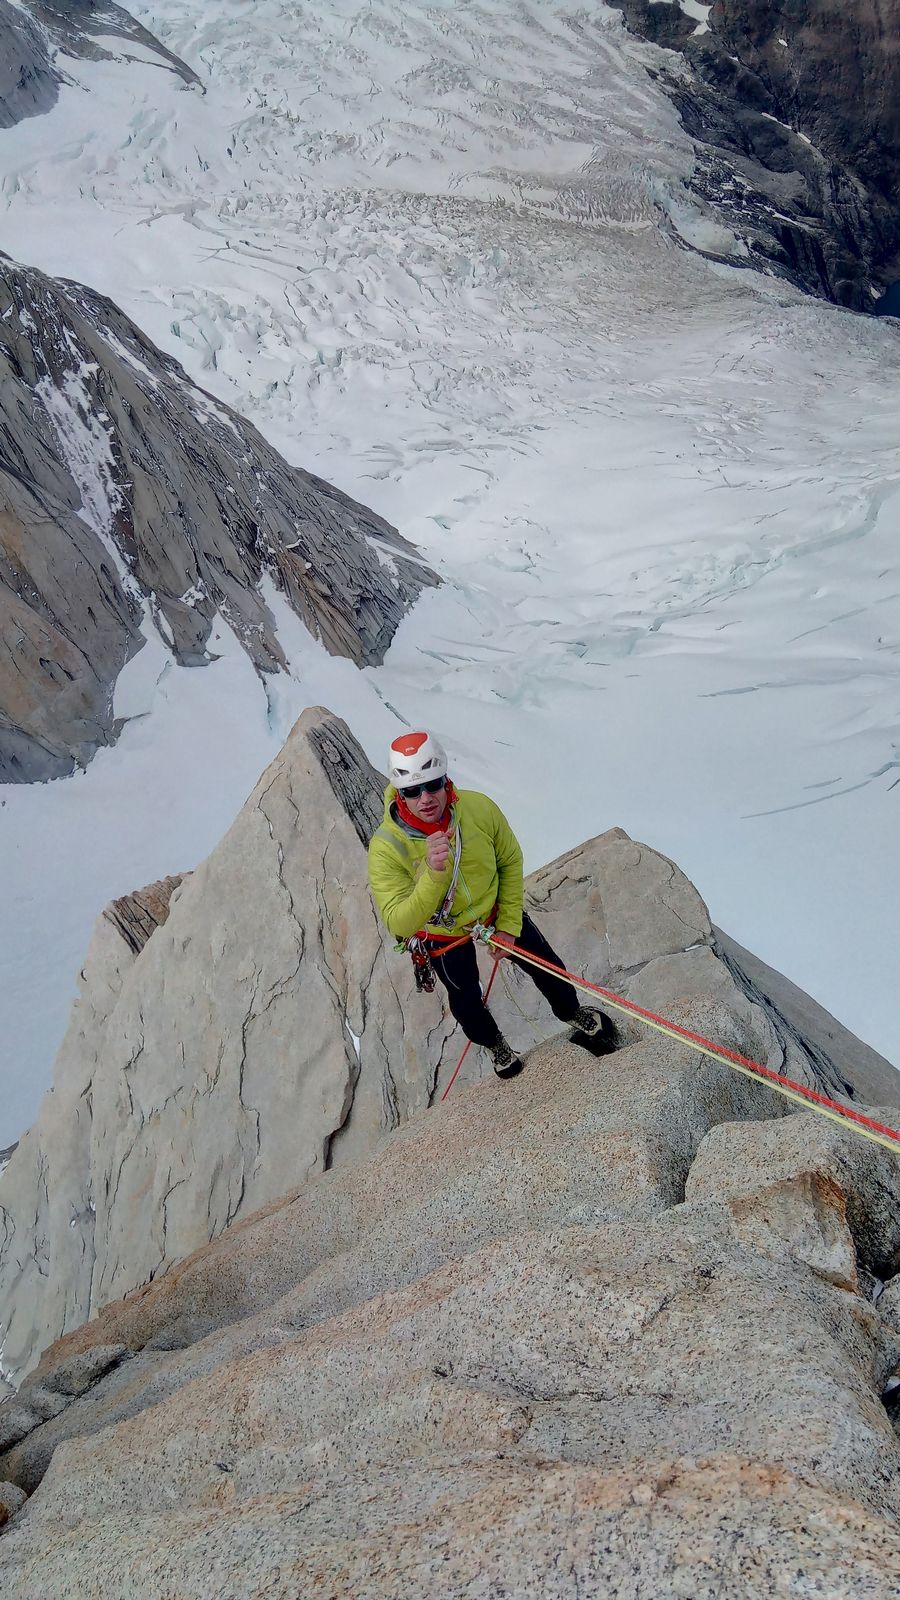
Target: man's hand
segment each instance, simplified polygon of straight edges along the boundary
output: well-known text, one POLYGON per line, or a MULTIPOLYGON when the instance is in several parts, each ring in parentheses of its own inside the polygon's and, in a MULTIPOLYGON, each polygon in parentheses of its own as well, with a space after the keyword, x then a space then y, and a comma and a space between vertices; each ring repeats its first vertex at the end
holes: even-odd
POLYGON ((447 832, 442 831, 430 835, 427 840, 426 853, 428 865, 433 872, 440 874, 445 870, 450 852, 450 839, 447 832))
POLYGON ((500 958, 515 951, 516 941, 513 936, 505 932, 495 930, 491 939, 490 948, 495 957, 500 958))

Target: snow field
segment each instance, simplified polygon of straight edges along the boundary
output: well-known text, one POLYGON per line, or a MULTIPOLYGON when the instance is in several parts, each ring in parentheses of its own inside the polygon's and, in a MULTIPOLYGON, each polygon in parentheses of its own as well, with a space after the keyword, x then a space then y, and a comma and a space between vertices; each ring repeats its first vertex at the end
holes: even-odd
POLYGON ((131 662, 116 701, 146 712, 82 777, 38 789, 0 791, 7 897, 0 912, 0 1030, 15 1041, 16 1135, 46 1082, 93 917, 110 896, 195 862, 214 845, 302 706, 322 700, 346 718, 378 766, 400 719, 440 730, 462 782, 492 791, 520 831, 530 867, 614 823, 672 855, 697 881, 717 922, 823 1001, 872 1045, 900 1060, 895 1000, 900 782, 900 555, 896 542, 898 344, 892 328, 805 301, 783 284, 702 262, 679 244, 711 227, 681 187, 692 166, 689 142, 640 65, 654 53, 624 35, 619 14, 600 4, 429 4, 389 5, 158 1, 134 13, 204 78, 204 96, 154 66, 75 63, 57 109, 0 136, 0 249, 108 292, 197 382, 253 420, 289 459, 324 475, 398 524, 446 579, 404 623, 383 667, 363 673, 325 657, 289 613, 278 615, 293 674, 260 684, 223 629, 224 659, 201 672, 174 668, 157 641, 131 662))

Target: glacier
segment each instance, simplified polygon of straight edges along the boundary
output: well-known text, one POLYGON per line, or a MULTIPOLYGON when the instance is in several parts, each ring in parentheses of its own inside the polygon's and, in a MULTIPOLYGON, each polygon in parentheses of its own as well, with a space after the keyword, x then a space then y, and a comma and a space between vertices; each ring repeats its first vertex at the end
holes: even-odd
POLYGON ((326 656, 285 608, 278 632, 292 671, 260 681, 221 623, 210 668, 176 668, 161 643, 132 662, 116 695, 134 719, 82 775, 33 788, 0 788, 0 1035, 7 1043, 0 1145, 23 1130, 47 1084, 93 918, 111 896, 192 865, 217 841, 301 708, 322 701, 347 720, 377 765, 400 722, 439 729, 461 782, 492 792, 522 836, 528 869, 617 822, 675 858, 706 893, 714 920, 815 996, 872 1046, 898 1061, 896 906, 900 897, 900 583, 897 323, 847 313, 743 266, 741 251, 688 190, 694 149, 649 73, 662 52, 625 34, 620 13, 594 0, 479 0, 476 4, 388 3, 156 0, 132 13, 200 78, 204 93, 159 68, 138 44, 127 61, 67 61, 56 107, 0 134, 0 250, 108 294, 203 387, 248 417, 290 462, 318 473, 392 521, 444 578, 403 623, 382 667, 363 670, 326 656))

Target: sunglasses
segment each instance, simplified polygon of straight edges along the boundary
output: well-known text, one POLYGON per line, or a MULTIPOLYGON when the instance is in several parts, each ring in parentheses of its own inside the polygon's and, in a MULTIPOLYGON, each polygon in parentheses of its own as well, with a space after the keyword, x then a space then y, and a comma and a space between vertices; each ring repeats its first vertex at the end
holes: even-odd
POLYGON ((446 780, 443 776, 423 783, 403 788, 399 792, 404 799, 411 799, 419 797, 423 793, 436 793, 445 787, 446 780))

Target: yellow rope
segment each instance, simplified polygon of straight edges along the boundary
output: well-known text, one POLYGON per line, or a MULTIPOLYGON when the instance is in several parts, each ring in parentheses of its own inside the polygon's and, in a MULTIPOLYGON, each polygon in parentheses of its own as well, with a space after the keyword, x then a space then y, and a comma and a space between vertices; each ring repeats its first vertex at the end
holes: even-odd
POLYGON ((503 983, 508 998, 523 1020, 531 1033, 536 1045, 539 1041, 539 1036, 537 1030, 518 1000, 503 968, 503 963, 499 962, 503 983))
MULTIPOLYGON (((702 1044, 688 1037, 675 1027, 643 1015, 625 1001, 614 1000, 605 990, 601 997, 605 1003, 637 1021, 722 1064, 800 1105, 805 1109, 827 1118, 838 1125, 890 1150, 895 1154, 900 1154, 900 1138, 891 1139, 866 1126, 799 1093, 783 1082, 772 1079, 734 1061, 711 1046, 702 1044)), ((515 958, 545 971, 553 970, 551 966, 533 958, 526 952, 516 947, 515 958)), ((598 987, 567 973, 565 978, 576 987, 597 997, 598 987)), ((508 948, 497 944, 495 948, 509 952, 508 948)), ((485 942, 494 945, 495 941, 489 936, 485 942)))

